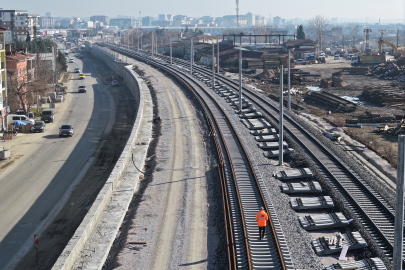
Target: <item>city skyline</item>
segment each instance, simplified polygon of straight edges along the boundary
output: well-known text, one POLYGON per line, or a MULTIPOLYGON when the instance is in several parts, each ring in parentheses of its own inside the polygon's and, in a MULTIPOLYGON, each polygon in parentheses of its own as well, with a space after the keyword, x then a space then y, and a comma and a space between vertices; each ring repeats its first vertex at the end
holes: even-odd
MULTIPOLYGON (((142 3, 141 7, 135 2, 127 0, 120 0, 115 6, 103 5, 103 1, 98 1, 95 7, 93 3, 74 0, 70 1, 68 5, 62 5, 57 2, 50 2, 43 0, 30 1, 28 0, 15 0, 0 7, 4 9, 19 9, 26 10, 31 14, 37 14, 44 17, 46 12, 51 12, 53 17, 89 17, 93 15, 105 15, 113 18, 119 15, 138 17, 141 10, 142 17, 147 16, 157 17, 160 14, 171 14, 175 15, 182 14, 191 17, 200 17, 204 16, 221 17, 225 15, 236 15, 236 6, 235 1, 228 0, 221 2, 210 0, 198 2, 179 2, 178 7, 172 2, 158 0, 142 3), (212 12, 212 7, 216 7, 215 12, 212 12), (126 8, 119 7, 124 5, 126 8)), ((287 9, 283 2, 272 3, 271 7, 265 8, 263 6, 269 6, 265 0, 257 0, 255 5, 247 1, 239 1, 239 14, 244 15, 249 12, 260 15, 267 18, 278 16, 288 20, 299 18, 303 20, 309 19, 319 14, 329 18, 337 18, 341 21, 359 21, 373 23, 377 22, 381 19, 381 23, 405 23, 405 1, 399 0, 386 0, 384 5, 376 1, 372 2, 364 0, 351 1, 347 0, 339 1, 339 5, 334 6, 322 4, 325 2, 313 0, 307 0, 304 5, 302 1, 295 0, 291 0, 287 9)))

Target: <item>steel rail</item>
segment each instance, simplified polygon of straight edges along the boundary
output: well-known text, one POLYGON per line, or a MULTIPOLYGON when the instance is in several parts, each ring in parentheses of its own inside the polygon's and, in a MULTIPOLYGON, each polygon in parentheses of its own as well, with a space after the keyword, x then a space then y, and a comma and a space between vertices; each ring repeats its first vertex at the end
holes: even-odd
MULTIPOLYGON (((380 247, 387 257, 392 261, 393 239, 393 227, 395 216, 392 210, 386 204, 381 196, 377 195, 378 193, 374 191, 357 176, 327 148, 289 116, 285 114, 285 117, 293 127, 294 125, 298 132, 304 134, 308 139, 325 153, 331 159, 346 173, 350 177, 356 181, 345 185, 332 171, 329 164, 325 164, 325 162, 314 153, 315 149, 309 147, 307 142, 302 141, 295 132, 288 128, 288 124, 285 124, 286 128, 289 133, 303 148, 307 150, 316 161, 321 165, 324 170, 334 181, 333 183, 337 184, 340 189, 343 199, 346 195, 349 201, 348 205, 360 220, 366 219, 377 233, 378 237, 374 236, 376 233, 370 230, 367 225, 365 228, 380 247), (360 190, 353 190, 350 185, 360 186, 358 188, 364 190, 363 194, 356 196, 352 194, 360 190), (365 197, 371 197, 370 201, 371 206, 365 206, 360 201, 365 197), (376 208, 380 213, 374 213, 373 217, 366 211, 375 211, 376 208), (381 242, 380 237, 382 237, 390 252, 387 252, 387 248, 381 242), (358 215, 356 210, 360 211, 364 217, 358 215), (368 196, 364 196, 365 192, 368 196), (369 207, 369 209, 363 209, 369 207)), ((270 103, 247 88, 244 88, 244 96, 254 103, 270 116, 278 124, 278 109, 270 103), (270 113, 264 106, 270 107, 276 113, 270 113), (258 99, 266 105, 262 106, 254 99, 258 99), (252 94, 255 98, 252 98, 252 94)), ((220 75, 216 75, 218 80, 236 90, 237 83, 220 75)), ((209 72, 203 68, 194 67, 198 71, 205 73, 209 72)), ((209 77, 209 73, 205 76, 209 77)), ((402 259, 405 263, 405 258, 402 259)))
MULTIPOLYGON (((229 119, 227 115, 222 112, 222 110, 216 102, 214 98, 208 94, 207 94, 218 107, 219 111, 221 111, 222 117, 224 119, 226 119, 227 123, 236 139, 244 155, 244 158, 248 161, 248 165, 250 168, 250 174, 254 177, 254 181, 260 197, 261 204, 266 206, 266 210, 269 212, 268 208, 257 178, 254 169, 245 149, 235 129, 231 124, 229 119)), ((276 231, 271 221, 268 226, 271 226, 271 232, 273 235, 273 239, 276 244, 277 250, 280 265, 280 269, 286 269, 283 258, 283 254, 280 250, 280 246, 278 242, 276 231)), ((177 75, 175 75, 176 71, 165 66, 160 63, 154 63, 154 65, 160 68, 164 69, 176 77, 180 81, 185 81, 177 75)), ((230 150, 227 146, 226 139, 222 131, 223 126, 222 125, 220 130, 219 128, 219 133, 225 146, 228 156, 231 156, 230 150)), ((239 164, 234 164, 230 158, 232 171, 234 182, 237 178, 237 172, 235 169, 239 164)), ((244 195, 239 192, 239 189, 236 189, 237 196, 242 206, 240 211, 244 212, 245 209, 242 210, 243 204, 242 200, 244 195)), ((246 247, 248 250, 249 244, 247 241, 249 236, 245 229, 245 237, 246 247)), ((259 261, 254 268, 261 268, 265 266, 265 264, 260 265, 259 261)), ((152 64, 153 64, 153 60, 144 58, 143 60, 145 60, 152 64)), ((250 262, 249 253, 251 252, 247 252, 248 262, 250 262)), ((244 213, 240 216, 244 220, 244 213)), ((241 223, 245 226, 246 220, 241 223)), ((273 261, 271 266, 276 266, 273 261)), ((238 186, 237 181, 234 185, 238 186)), ((215 122, 218 119, 213 118, 215 122)), ((127 52, 124 49, 124 53, 129 53, 127 52)), ((258 211, 256 207, 255 212, 258 211)), ((220 126, 217 121, 218 127, 220 126)), ((199 82, 195 83, 199 85, 199 82)), ((201 89, 205 89, 202 86, 201 89)), ((202 98, 201 96, 198 97, 202 98)), ((212 110, 212 108, 209 109, 212 110)))

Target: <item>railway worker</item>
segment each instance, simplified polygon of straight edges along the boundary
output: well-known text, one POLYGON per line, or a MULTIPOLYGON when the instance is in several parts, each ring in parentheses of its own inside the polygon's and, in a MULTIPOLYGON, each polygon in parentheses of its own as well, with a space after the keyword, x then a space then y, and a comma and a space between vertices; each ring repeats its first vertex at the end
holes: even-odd
POLYGON ((268 216, 264 209, 264 207, 261 207, 259 211, 257 212, 256 217, 257 224, 259 228, 259 233, 260 239, 263 239, 265 235, 265 231, 266 223, 268 219, 268 216))

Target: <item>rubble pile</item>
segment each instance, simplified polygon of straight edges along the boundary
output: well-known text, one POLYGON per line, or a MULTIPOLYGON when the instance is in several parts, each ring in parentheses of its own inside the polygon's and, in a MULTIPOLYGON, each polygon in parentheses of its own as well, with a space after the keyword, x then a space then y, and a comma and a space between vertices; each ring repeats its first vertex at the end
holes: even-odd
POLYGON ((342 87, 342 83, 343 81, 342 77, 342 73, 341 71, 339 72, 332 73, 332 87, 342 87))
POLYGON ((405 58, 400 58, 399 60, 386 62, 369 68, 368 72, 364 75, 368 76, 372 76, 380 79, 389 80, 394 80, 400 82, 405 82, 405 58))
POLYGON ((273 69, 267 70, 269 69, 263 69, 263 72, 255 76, 256 79, 262 80, 266 80, 270 79, 270 80, 274 79, 279 72, 279 70, 277 69, 273 69))
POLYGON ((395 135, 393 136, 405 135, 405 119, 402 119, 400 123, 399 124, 395 126, 385 125, 381 125, 378 129, 379 132, 386 134, 395 135))
POLYGON ((329 79, 321 79, 320 84, 320 88, 327 88, 331 87, 331 80, 329 79))

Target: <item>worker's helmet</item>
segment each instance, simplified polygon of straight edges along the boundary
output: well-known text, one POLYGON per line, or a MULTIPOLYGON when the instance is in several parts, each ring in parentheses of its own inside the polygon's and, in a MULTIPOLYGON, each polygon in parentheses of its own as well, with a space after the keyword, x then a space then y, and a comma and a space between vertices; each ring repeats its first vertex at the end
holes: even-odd
POLYGON ((264 207, 261 207, 260 210, 264 210, 264 207))

